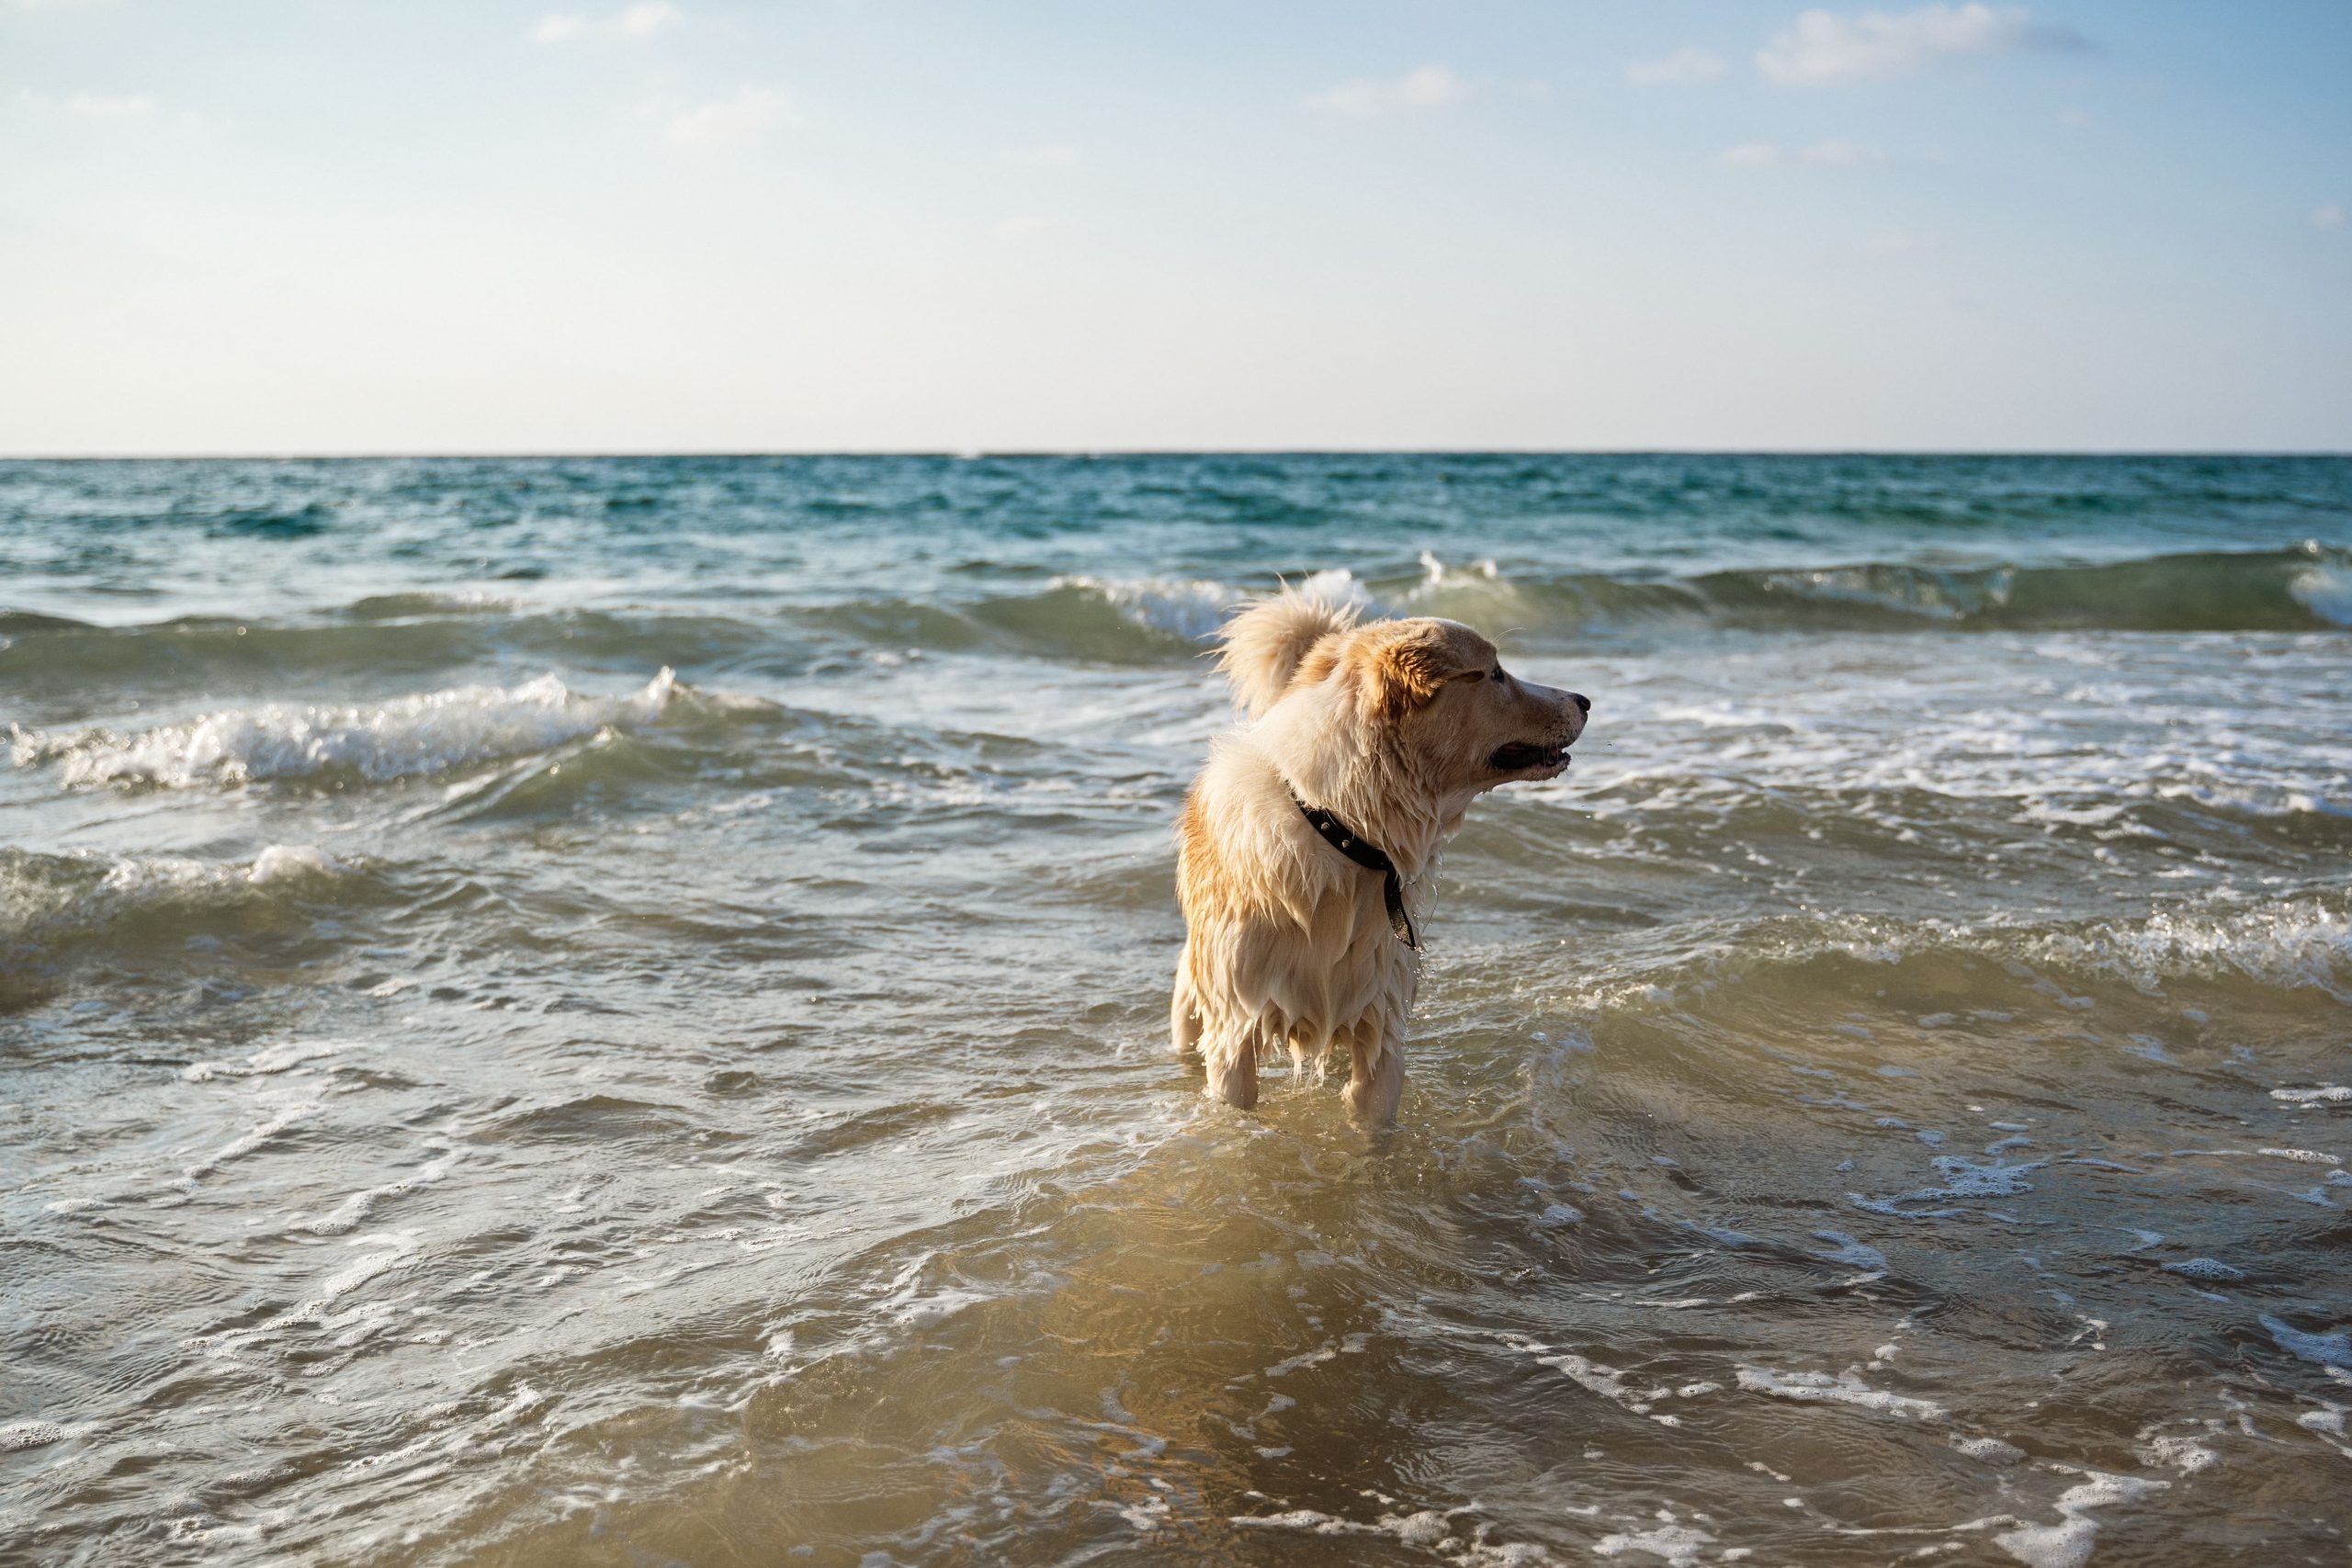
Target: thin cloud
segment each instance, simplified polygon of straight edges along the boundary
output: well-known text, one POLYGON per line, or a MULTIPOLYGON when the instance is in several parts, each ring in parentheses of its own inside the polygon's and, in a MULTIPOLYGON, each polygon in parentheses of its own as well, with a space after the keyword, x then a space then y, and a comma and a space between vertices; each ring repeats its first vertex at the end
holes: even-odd
POLYGON ((678 6, 664 0, 644 0, 610 16, 595 17, 569 13, 549 13, 543 16, 534 28, 534 39, 543 44, 564 44, 593 35, 636 38, 649 37, 682 24, 685 15, 678 6))
POLYGON ((1905 75, 1946 59, 2087 50, 2089 42, 2072 29, 2034 22, 2025 8, 1971 3, 1955 7, 1937 3, 1899 14, 1868 12, 1849 16, 1815 8, 1802 13, 1792 27, 1774 36, 1754 59, 1758 68, 1769 80, 1784 86, 1818 86, 1850 81, 1905 75))
POLYGON ((161 107, 156 99, 145 95, 72 94, 61 99, 28 89, 18 89, 15 101, 25 110, 40 114, 60 113, 84 119, 125 119, 147 117, 157 112, 161 107))
POLYGON ((2347 215, 2345 208, 2336 203, 2329 202, 2316 207, 2310 215, 2310 222, 2313 228, 2323 231, 2340 231, 2347 226, 2347 215))
POLYGON ((143 95, 121 95, 74 94, 64 100, 63 107, 68 113, 87 118, 122 118, 141 117, 153 113, 159 107, 153 98, 143 95))
POLYGON ((1059 225, 1055 220, 1039 216, 1021 215, 1003 219, 993 226, 993 233, 1000 240, 1016 243, 1036 238, 1053 232, 1059 225))
POLYGON ((704 150, 740 144, 775 125, 790 123, 793 118, 787 97, 780 92, 745 85, 729 96, 690 107, 671 117, 664 136, 670 146, 684 150, 704 150))
POLYGON ((662 0, 650 0, 650 3, 631 5, 623 11, 617 20, 618 29, 626 34, 646 37, 683 22, 684 15, 678 7, 662 0))
POLYGON ((1624 72, 1628 84, 1642 86, 1701 85, 1722 78, 1729 68, 1722 56, 1702 49, 1687 48, 1658 60, 1629 63, 1624 72))
POLYGON ((1363 116, 1445 107, 1466 99, 1472 94, 1470 85, 1445 65, 1433 63, 1417 68, 1393 79, 1360 79, 1345 83, 1313 96, 1309 101, 1313 107, 1333 113, 1363 116))
POLYGON ((1757 169, 1801 166, 1854 168, 1882 165, 1890 161, 1883 150, 1834 138, 1800 148, 1770 142, 1744 143, 1728 148, 1719 155, 1718 162, 1726 167, 1757 169))
POLYGON ((1072 166, 1080 160, 1076 147, 1065 144, 1047 144, 1013 150, 1001 154, 1002 162, 1013 167, 1038 169, 1072 166))

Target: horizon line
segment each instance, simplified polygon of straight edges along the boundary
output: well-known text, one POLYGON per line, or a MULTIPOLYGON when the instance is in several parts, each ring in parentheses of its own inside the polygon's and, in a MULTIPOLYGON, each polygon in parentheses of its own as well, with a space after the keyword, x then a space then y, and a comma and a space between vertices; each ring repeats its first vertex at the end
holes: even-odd
POLYGON ((551 448, 122 451, 1 453, 0 464, 145 462, 574 461, 578 460, 922 458, 963 461, 1015 460, 1112 460, 1157 457, 1631 457, 2120 458, 2352 458, 2352 448, 2116 446, 2109 447, 1611 446, 1305 446, 1250 447, 1013 447, 966 449, 924 446, 808 448, 551 448))

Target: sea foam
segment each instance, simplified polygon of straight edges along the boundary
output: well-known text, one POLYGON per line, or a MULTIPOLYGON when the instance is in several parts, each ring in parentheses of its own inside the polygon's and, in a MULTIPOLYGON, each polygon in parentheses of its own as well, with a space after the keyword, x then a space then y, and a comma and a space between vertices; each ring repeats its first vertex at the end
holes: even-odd
MULTIPOLYGON (((311 845, 269 845, 250 861, 206 861, 183 855, 107 856, 83 852, 60 856, 0 849, 0 943, 47 943, 102 931, 119 922, 162 912, 199 919, 208 912, 298 901, 362 874, 357 868, 311 845)), ((203 935, 199 923, 190 923, 173 938, 203 935)))
MULTIPOLYGON (((1230 615, 1256 596, 1252 592, 1212 579, 1107 579, 1077 575, 1054 578, 1048 588, 1072 589, 1102 598, 1131 621, 1146 627, 1200 642, 1212 638, 1230 615)), ((1287 585, 1318 603, 1377 615, 1385 608, 1347 568, 1320 570, 1287 585)))
POLYGON ((1871 1388, 1852 1369, 1835 1376, 1818 1371, 1781 1371, 1762 1367, 1740 1366, 1736 1371, 1738 1385, 1746 1390, 1799 1403, 1848 1404, 1906 1417, 1941 1419, 1945 1414, 1944 1407, 1936 1402, 1871 1388))
POLYGON ((2298 573, 2290 582, 2289 592, 2319 618, 2338 627, 2352 627, 2352 570, 2338 562, 2327 561, 2298 573))
POLYGON ((1101 597, 1132 621, 1148 627, 1198 640, 1210 638, 1245 595, 1217 581, 1168 579, 1111 580, 1079 575, 1055 578, 1048 587, 1074 589, 1101 597))
POLYGON ((68 786, 122 785, 184 787, 345 773, 376 782, 433 773, 478 761, 534 753, 616 727, 650 723, 661 716, 678 689, 674 672, 665 666, 643 689, 616 697, 575 694, 552 673, 507 688, 472 684, 363 706, 270 705, 219 712, 128 736, 96 730, 62 738, 17 729, 13 738, 14 757, 20 766, 59 760, 68 786))
POLYGON ((1994 1537, 1996 1543, 2029 1568, 2082 1568, 2090 1559, 2099 1526, 2090 1510, 2137 1500, 2170 1483, 2088 1471, 2088 1481, 2066 1490, 2053 1504, 2061 1521, 2054 1525, 2026 1525, 1994 1537))

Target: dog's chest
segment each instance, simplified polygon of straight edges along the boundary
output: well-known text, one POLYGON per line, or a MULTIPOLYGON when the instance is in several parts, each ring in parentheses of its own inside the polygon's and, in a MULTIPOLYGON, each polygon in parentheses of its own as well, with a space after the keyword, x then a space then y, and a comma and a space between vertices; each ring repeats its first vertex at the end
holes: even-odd
POLYGON ((1320 1034, 1350 1031, 1367 1020, 1386 1023, 1398 1021, 1408 1010, 1418 978, 1418 954, 1398 940, 1389 921, 1378 877, 1367 874, 1348 886, 1334 888, 1317 899, 1308 918, 1306 939, 1287 969, 1283 1011, 1320 1034))

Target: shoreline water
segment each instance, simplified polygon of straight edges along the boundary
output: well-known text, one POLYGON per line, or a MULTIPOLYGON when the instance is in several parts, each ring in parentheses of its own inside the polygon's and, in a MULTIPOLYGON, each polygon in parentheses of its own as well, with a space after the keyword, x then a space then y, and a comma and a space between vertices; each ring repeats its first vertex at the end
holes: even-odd
POLYGON ((0 1397, 0 1535, 68 1562, 296 1557, 350 1562, 1064 1561, 1226 1553, 1255 1562, 1754 1561, 2161 1563, 2342 1550, 2352 1364, 2335 1258, 2351 1198, 2352 459, 1459 458, 438 462, 0 469, 0 1107, 16 1167, 0 1188, 15 1380, 0 1397), (1592 694, 1593 724, 1566 778, 1483 801, 1443 865, 1402 1127, 1380 1139, 1347 1128, 1332 1085, 1275 1080, 1256 1117, 1206 1106, 1160 1036, 1176 938, 1167 824, 1225 708, 1198 638, 1275 574, 1490 630, 1530 677, 1592 694))

